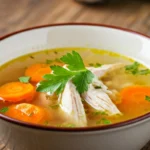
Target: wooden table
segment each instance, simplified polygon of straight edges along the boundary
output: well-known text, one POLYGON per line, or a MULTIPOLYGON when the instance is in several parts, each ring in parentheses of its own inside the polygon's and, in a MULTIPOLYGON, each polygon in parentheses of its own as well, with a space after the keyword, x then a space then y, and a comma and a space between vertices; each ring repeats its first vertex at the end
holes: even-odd
POLYGON ((111 0, 107 3, 102 5, 85 5, 78 3, 73 0, 0 0, 0 36, 21 29, 39 25, 55 23, 70 22, 84 22, 101 23, 110 25, 114 25, 127 28, 146 34, 150 36, 150 0, 111 0))
MULTIPOLYGON (((150 36, 150 0, 111 0, 107 3, 102 5, 101 4, 93 5, 85 5, 78 3, 73 0, 0 0, 0 37, 8 33, 25 28, 41 25, 54 23, 73 22, 86 22, 99 23, 118 26, 131 29, 148 35, 150 36)), ((142 150, 150 150, 150 148, 146 147, 142 150)), ((5 148, 2 149, 5 150, 5 148)))

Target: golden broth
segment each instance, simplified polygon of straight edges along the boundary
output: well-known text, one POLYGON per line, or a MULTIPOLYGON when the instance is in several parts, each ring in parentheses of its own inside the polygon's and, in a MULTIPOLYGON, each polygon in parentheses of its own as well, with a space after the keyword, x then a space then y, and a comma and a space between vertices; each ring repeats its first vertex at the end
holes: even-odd
MULTIPOLYGON (((46 60, 56 60, 68 52, 70 52, 73 50, 77 51, 83 59, 86 66, 92 63, 93 64, 99 63, 100 64, 111 64, 115 63, 120 62, 127 64, 133 62, 133 60, 115 53, 103 50, 92 49, 86 48, 58 48, 60 49, 46 50, 35 53, 32 53, 15 59, 5 64, 0 67, 0 85, 4 84, 8 82, 17 81, 20 76, 24 76, 24 73, 27 67, 33 64, 40 63, 46 63, 46 60)), ((124 68, 112 73, 108 74, 102 78, 103 83, 108 87, 108 89, 113 91, 118 94, 118 97, 111 97, 113 101, 119 109, 123 114, 122 116, 115 116, 111 117, 107 116, 104 112, 103 114, 97 111, 92 108, 84 101, 83 102, 88 122, 88 126, 94 126, 107 125, 107 124, 120 122, 131 119, 144 114, 150 111, 150 103, 142 112, 130 113, 130 114, 125 112, 121 104, 119 92, 124 88, 133 85, 145 85, 149 86, 150 84, 149 75, 145 76, 146 75, 141 75, 137 76, 130 74, 125 73, 124 68)), ((46 97, 44 93, 37 93, 34 99, 31 103, 41 107, 45 109, 48 114, 53 114, 53 119, 49 119, 49 117, 44 121, 40 124, 44 125, 57 126, 61 126, 74 127, 70 121, 65 119, 63 116, 62 110, 58 107, 57 102, 57 97, 46 97)), ((6 103, 2 102, 0 107, 8 106, 12 103, 6 103)), ((130 107, 129 105, 125 107, 130 107)))

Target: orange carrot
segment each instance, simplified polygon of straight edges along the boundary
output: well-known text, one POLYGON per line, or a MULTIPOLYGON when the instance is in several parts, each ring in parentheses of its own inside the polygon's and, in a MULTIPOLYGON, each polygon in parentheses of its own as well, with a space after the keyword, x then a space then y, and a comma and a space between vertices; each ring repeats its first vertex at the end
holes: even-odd
POLYGON ((30 123, 41 124, 39 123, 44 123, 44 121, 52 119, 52 116, 48 115, 48 113, 45 109, 31 104, 25 103, 20 103, 22 104, 13 105, 8 107, 8 111, 4 114, 15 119, 26 122, 30 123))
MULTIPOLYGON (((43 76, 46 74, 52 73, 51 72, 50 65, 48 64, 34 64, 27 68, 26 72, 25 70, 25 75, 28 76, 32 77, 31 78, 31 82, 36 83, 41 82, 39 81, 43 80, 43 76)), ((57 65, 61 66, 64 64, 57 62, 50 64, 53 65, 57 65)))
POLYGON ((5 84, 0 87, 0 99, 4 100, 4 101, 16 103, 16 102, 25 101, 31 101, 33 98, 35 93, 35 89, 34 86, 33 86, 29 83, 25 84, 27 83, 16 82, 13 82, 5 84))
POLYGON ((150 87, 148 86, 131 86, 126 88, 125 88, 121 91, 120 95, 121 93, 121 100, 122 102, 120 106, 122 106, 119 108, 123 109, 123 111, 130 113, 135 113, 133 114, 139 113, 139 114, 143 112, 144 110, 149 109, 150 111, 150 102, 146 100, 146 96, 150 96, 150 87))

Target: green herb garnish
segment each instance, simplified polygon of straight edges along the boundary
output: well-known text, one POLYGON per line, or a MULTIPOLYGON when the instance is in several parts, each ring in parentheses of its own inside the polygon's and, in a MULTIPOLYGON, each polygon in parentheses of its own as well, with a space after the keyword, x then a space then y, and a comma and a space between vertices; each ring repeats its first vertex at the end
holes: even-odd
POLYGON ((31 77, 27 76, 21 76, 23 77, 19 77, 19 81, 23 83, 29 83, 31 77))
POLYGON ((68 123, 70 124, 65 125, 65 127, 70 127, 71 128, 75 127, 75 125, 73 124, 68 123))
POLYGON ((111 121, 105 118, 103 118, 99 120, 95 123, 98 124, 106 125, 111 124, 111 121))
POLYGON ((53 52, 56 54, 58 54, 58 52, 56 51, 53 52))
POLYGON ((102 64, 98 63, 95 64, 91 63, 90 62, 89 66, 97 68, 102 66, 102 64))
POLYGON ((111 121, 107 119, 103 118, 102 121, 103 124, 108 125, 106 124, 111 124, 111 121))
POLYGON ((76 127, 76 125, 71 123, 67 123, 63 124, 58 124, 57 127, 66 127, 71 128, 76 127))
POLYGON ((51 64, 53 61, 54 60, 46 59, 46 64, 51 64))
POLYGON ((0 113, 5 113, 10 109, 8 107, 4 107, 0 109, 0 113))
POLYGON ((49 106, 53 109, 57 109, 59 106, 59 104, 54 104, 56 105, 51 105, 49 106))
POLYGON ((68 53, 59 59, 66 64, 67 64, 67 69, 64 68, 60 66, 50 66, 53 72, 53 74, 47 74, 42 77, 46 80, 40 82, 37 88, 37 91, 42 92, 49 92, 52 94, 54 93, 59 94, 62 92, 66 84, 69 80, 72 80, 75 85, 77 90, 80 94, 88 90, 88 83, 89 85, 92 81, 94 77, 94 76, 91 71, 87 70, 80 55, 77 52, 73 51, 72 53, 68 53))
POLYGON ((34 59, 34 56, 30 55, 29 57, 32 59, 34 59))
POLYGON ((56 58, 55 61, 58 62, 62 62, 60 59, 56 58))
POLYGON ((97 63, 93 66, 95 67, 98 68, 96 67, 101 67, 103 65, 99 63, 97 63))
POLYGON ((139 70, 140 64, 141 63, 135 62, 133 64, 125 66, 125 69, 127 73, 130 73, 134 75, 145 75, 150 74, 150 69, 147 69, 139 70))
POLYGON ((145 101, 146 99, 149 103, 150 101, 150 96, 145 96, 145 101))
POLYGON ((95 86, 95 89, 101 89, 101 86, 95 86))
POLYGON ((94 116, 101 115, 107 115, 107 113, 103 111, 94 111, 96 112, 92 112, 93 117, 94 116))

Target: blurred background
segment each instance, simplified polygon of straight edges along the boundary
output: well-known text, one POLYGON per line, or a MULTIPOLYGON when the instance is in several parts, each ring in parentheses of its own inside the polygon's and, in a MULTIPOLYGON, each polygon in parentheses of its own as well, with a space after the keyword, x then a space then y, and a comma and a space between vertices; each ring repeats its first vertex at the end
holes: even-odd
POLYGON ((150 36, 150 0, 95 0, 99 3, 93 3, 92 4, 93 0, 88 1, 92 3, 83 3, 88 0, 0 0, 0 37, 8 33, 25 28, 42 25, 47 24, 55 23, 74 22, 83 22, 98 23, 117 26, 131 29, 145 34, 150 36))

